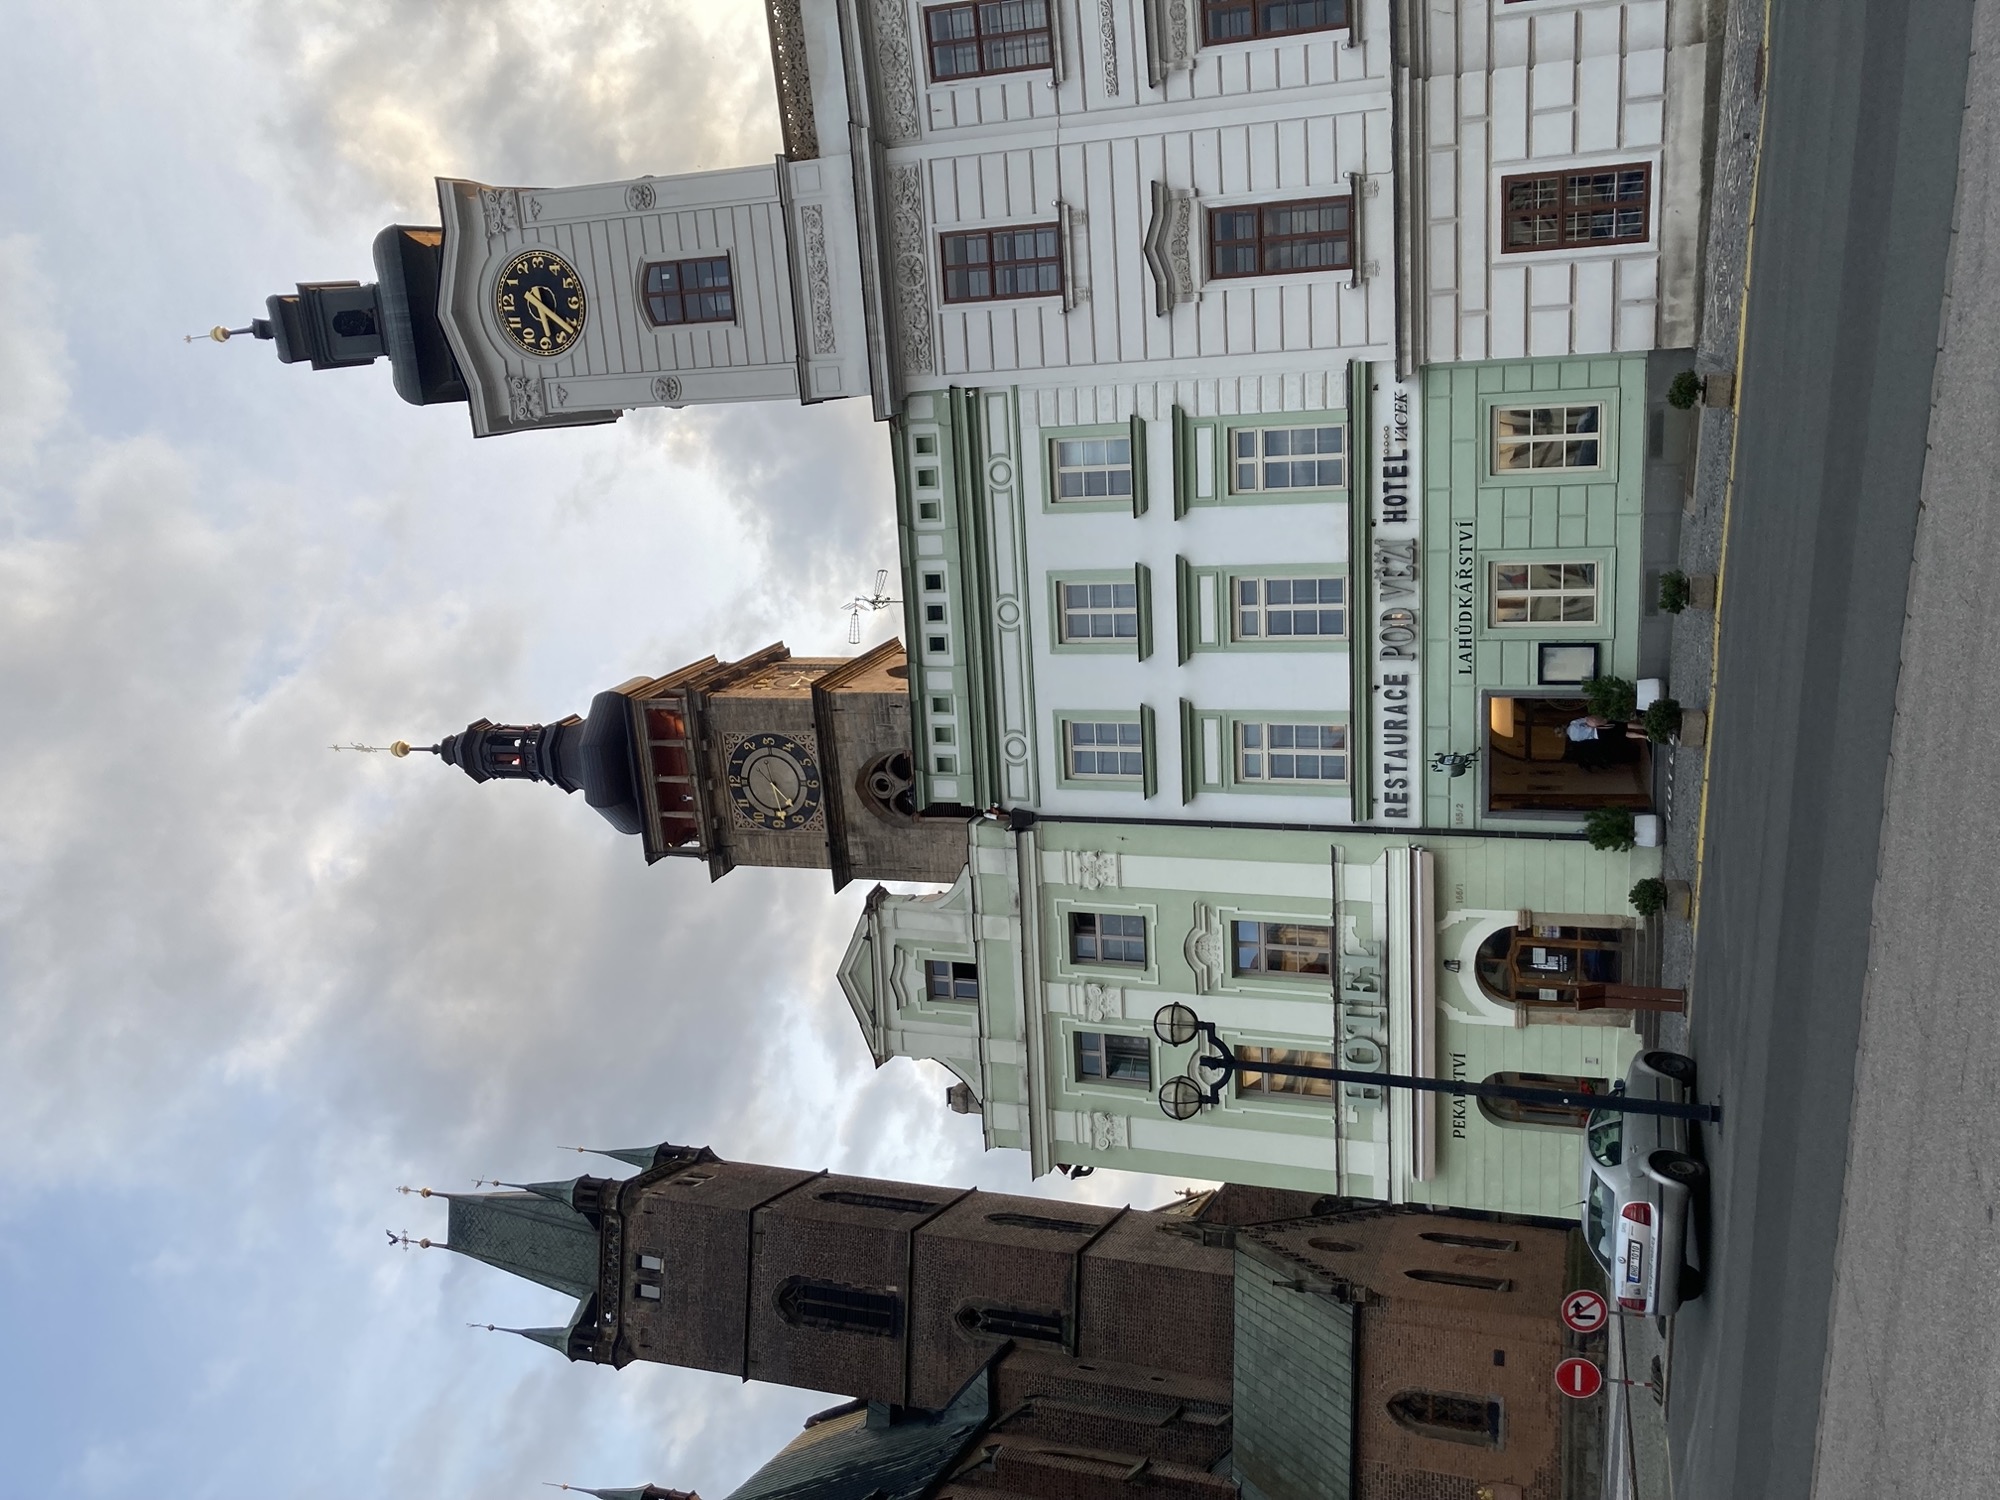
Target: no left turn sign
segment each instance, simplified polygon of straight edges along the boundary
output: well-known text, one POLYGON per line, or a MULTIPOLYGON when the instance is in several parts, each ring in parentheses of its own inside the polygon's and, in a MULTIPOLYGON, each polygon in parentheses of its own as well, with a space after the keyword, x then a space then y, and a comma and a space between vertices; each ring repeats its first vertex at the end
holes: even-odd
POLYGON ((1560 1361, 1555 1372, 1555 1382, 1561 1394, 1573 1399, 1586 1399, 1597 1394, 1603 1384, 1603 1373, 1593 1361, 1579 1357, 1570 1357, 1560 1361))
POLYGON ((1567 1294, 1562 1302, 1561 1315, 1563 1323, 1570 1329, 1580 1334, 1592 1334, 1604 1328, 1608 1320, 1609 1310, 1605 1297, 1592 1290, 1580 1289, 1567 1294))

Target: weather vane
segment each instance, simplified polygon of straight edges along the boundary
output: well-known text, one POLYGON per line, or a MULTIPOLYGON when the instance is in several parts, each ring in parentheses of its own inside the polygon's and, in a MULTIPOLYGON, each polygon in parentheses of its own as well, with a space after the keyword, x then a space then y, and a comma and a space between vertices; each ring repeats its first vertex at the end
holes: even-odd
POLYGON ((850 613, 848 638, 850 645, 860 642, 862 614, 880 611, 902 601, 886 593, 889 575, 887 569, 880 569, 875 576, 872 592, 857 596, 842 607, 850 613))

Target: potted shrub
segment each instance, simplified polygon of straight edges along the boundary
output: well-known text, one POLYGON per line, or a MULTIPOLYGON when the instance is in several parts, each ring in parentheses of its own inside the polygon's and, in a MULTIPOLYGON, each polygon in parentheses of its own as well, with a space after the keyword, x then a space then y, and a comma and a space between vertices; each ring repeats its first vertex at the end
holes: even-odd
POLYGON ((1585 817, 1584 830, 1589 843, 1596 849, 1617 852, 1630 851, 1636 844, 1634 814, 1627 808, 1600 808, 1592 811, 1585 817))
POLYGON ((1590 713, 1617 723, 1628 722, 1636 716, 1637 686, 1629 680, 1616 677, 1596 677, 1584 682, 1582 692, 1590 713))
POLYGON ((1681 371, 1674 377, 1667 390, 1667 399, 1670 405, 1683 410, 1692 409, 1703 395, 1704 381, 1693 369, 1681 371))
POLYGON ((1677 735, 1682 725, 1683 711, 1677 701, 1671 698, 1659 698, 1647 708, 1640 719, 1649 740, 1655 743, 1666 743, 1677 735))
POLYGON ((1666 909, 1668 898, 1667 884, 1662 878, 1648 877, 1637 881, 1631 888, 1629 894, 1630 904, 1641 917, 1651 918, 1660 914, 1666 909))
POLYGON ((1659 579, 1658 606, 1662 612, 1676 615, 1687 609, 1692 601, 1690 580, 1684 572, 1677 568, 1663 572, 1659 579))

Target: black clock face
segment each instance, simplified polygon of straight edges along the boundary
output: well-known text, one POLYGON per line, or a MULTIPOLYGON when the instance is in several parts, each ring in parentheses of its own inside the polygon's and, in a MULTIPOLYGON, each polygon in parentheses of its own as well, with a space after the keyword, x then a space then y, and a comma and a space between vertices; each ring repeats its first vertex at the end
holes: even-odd
POLYGON ((804 827, 818 816, 822 803, 821 772, 808 750, 795 739, 780 733, 763 733, 746 737, 731 750, 726 766, 729 797, 740 818, 752 826, 779 831, 804 827))
POLYGON ((557 357, 571 348, 580 336, 586 321, 585 291, 577 272, 563 257, 549 250, 538 248, 520 251, 502 268, 494 290, 497 320, 509 338, 528 354, 540 357, 557 357))

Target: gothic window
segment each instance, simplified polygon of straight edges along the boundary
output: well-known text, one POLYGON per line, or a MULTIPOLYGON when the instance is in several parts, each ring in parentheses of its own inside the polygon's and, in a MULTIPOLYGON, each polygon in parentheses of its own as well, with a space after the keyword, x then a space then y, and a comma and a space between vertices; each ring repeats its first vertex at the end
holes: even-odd
POLYGON ((1503 254, 1644 242, 1649 236, 1651 165, 1638 163, 1591 169, 1504 176, 1500 185, 1503 254))
POLYGON ((1016 1308, 966 1305, 955 1315, 959 1326, 967 1332, 998 1339, 1015 1339, 1060 1343, 1064 1335, 1064 1319, 1059 1312, 1036 1312, 1016 1308))
POLYGON ((1053 61, 1052 24, 1049 0, 976 0, 972 3, 932 5, 922 13, 932 80, 939 81, 1049 67, 1053 61))
POLYGON ((1071 960, 1075 963, 1143 967, 1146 962, 1146 942, 1145 919, 1142 915, 1080 912, 1072 912, 1069 919, 1071 960))
POLYGON ((335 314, 332 320, 333 332, 343 338, 363 338, 375 336, 378 331, 375 319, 372 313, 364 309, 347 309, 335 314))
POLYGON ((777 1310, 786 1323, 796 1326, 892 1337, 900 1332, 902 1307, 899 1295, 892 1290, 862 1287, 792 1276, 780 1284, 775 1296, 777 1310))
POLYGON ((1092 1232, 1097 1226, 1084 1221, 1013 1212, 997 1212, 986 1214, 987 1221, 997 1225, 1055 1233, 1084 1234, 1092 1232))
POLYGON ((1203 41, 1214 44, 1248 40, 1259 37, 1342 28, 1348 25, 1348 0, 1203 0, 1203 41))
POLYGON ((1210 275, 1217 280, 1320 270, 1350 269, 1353 265, 1352 204, 1347 196, 1217 208, 1209 212, 1210 275))
POLYGON ((1238 1094, 1260 1094, 1281 1096, 1331 1098, 1333 1083, 1329 1080, 1270 1073, 1261 1070, 1261 1065, 1272 1063, 1291 1064, 1331 1069, 1334 1065, 1332 1054, 1322 1051, 1244 1045, 1235 1049, 1240 1066, 1236 1084, 1238 1094))
MULTIPOLYGON (((1493 1123, 1505 1126, 1541 1126, 1565 1129, 1582 1128, 1587 1122, 1589 1111, 1585 1108, 1501 1098, 1481 1098, 1478 1102, 1482 1115, 1493 1123)), ((1484 1082, 1517 1087, 1597 1094, 1607 1091, 1608 1080, 1601 1078, 1509 1071, 1490 1074, 1484 1082)))
POLYGON ((736 316, 730 260, 727 256, 647 263, 642 269, 643 299, 650 322, 661 327, 707 322, 733 322, 736 316))
POLYGON ((815 1196, 821 1201, 902 1214, 922 1214, 930 1212, 939 1206, 928 1201, 873 1193, 842 1190, 823 1191, 815 1196))
POLYGON ((1150 1043, 1145 1036, 1112 1033, 1078 1032, 1076 1036, 1076 1078, 1081 1082, 1130 1084, 1150 1088, 1151 1064, 1150 1043))
POLYGON ((913 763, 907 751, 895 750, 878 757, 862 771, 861 781, 865 804, 876 815, 892 821, 902 821, 916 816, 913 763))
POLYGON ((1426 1268, 1407 1269, 1405 1275, 1410 1279, 1426 1283, 1495 1292, 1507 1292, 1511 1290, 1511 1280, 1426 1268))
POLYGON ((1060 230, 1056 223, 942 234, 941 245, 945 298, 950 304, 1058 295, 1062 289, 1060 230))
POLYGON ((976 1001, 979 997, 978 971, 975 963, 961 961, 929 960, 925 963, 927 996, 933 1000, 958 1001, 976 1001))
POLYGON ((1392 1397, 1387 1404, 1389 1414, 1399 1425, 1425 1436, 1483 1446, 1500 1447, 1502 1408, 1500 1401, 1424 1390, 1405 1390, 1392 1397))
POLYGON ((1239 920, 1232 923, 1234 944, 1233 972, 1240 976, 1264 974, 1325 976, 1330 975, 1331 927, 1312 924, 1239 920))
POLYGON ((1459 1248, 1500 1252, 1514 1251, 1519 1248, 1519 1241, 1448 1232, 1425 1231, 1418 1238, 1428 1242, 1459 1248))

